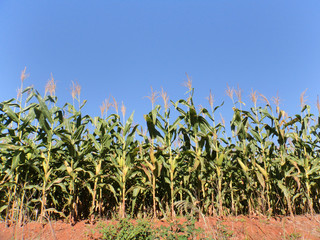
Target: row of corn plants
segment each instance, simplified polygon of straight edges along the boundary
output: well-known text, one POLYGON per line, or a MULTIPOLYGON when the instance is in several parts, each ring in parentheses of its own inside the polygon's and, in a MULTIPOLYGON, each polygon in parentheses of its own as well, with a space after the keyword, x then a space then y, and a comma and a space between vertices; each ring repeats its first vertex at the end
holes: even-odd
POLYGON ((24 70, 21 76, 21 86, 17 97, 0 103, 0 217, 9 224, 16 223, 21 224, 29 220, 38 220, 42 222, 52 219, 65 219, 73 223, 80 219, 94 219, 100 217, 152 216, 157 218, 162 217, 171 217, 195 210, 206 215, 213 216, 247 214, 286 215, 320 213, 320 157, 319 153, 320 139, 320 117, 311 113, 311 107, 305 104, 302 93, 301 100, 301 111, 290 118, 279 106, 279 99, 275 97, 272 105, 266 97, 255 92, 251 93, 252 107, 247 107, 242 100, 240 89, 228 88, 226 92, 233 102, 233 117, 229 124, 217 120, 216 116, 223 104, 215 106, 212 93, 208 96, 209 108, 197 108, 194 102, 194 90, 189 77, 186 85, 188 90, 186 99, 171 102, 166 92, 162 90, 160 94, 164 104, 156 105, 158 93, 153 91, 150 97, 151 103, 151 111, 144 115, 145 124, 133 124, 133 113, 127 117, 125 105, 107 99, 101 107, 101 117, 91 117, 82 113, 85 102, 80 99, 81 87, 73 82, 72 91, 73 102, 60 106, 55 93, 55 80, 51 78, 46 87, 46 92, 43 96, 33 88, 23 86, 26 75, 24 70), (263 106, 257 106, 258 98, 265 100, 263 106))

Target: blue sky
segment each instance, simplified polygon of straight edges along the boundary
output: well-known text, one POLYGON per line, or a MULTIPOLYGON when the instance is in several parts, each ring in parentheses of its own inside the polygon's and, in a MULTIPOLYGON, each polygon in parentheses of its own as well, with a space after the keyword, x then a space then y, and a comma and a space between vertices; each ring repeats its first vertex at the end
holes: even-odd
POLYGON ((216 104, 226 101, 221 113, 228 119, 231 109, 231 100, 225 95, 226 85, 235 87, 239 86, 243 90, 244 102, 249 103, 249 94, 252 88, 270 98, 278 93, 281 100, 281 107, 292 114, 298 113, 300 108, 299 96, 307 88, 308 102, 317 113, 315 106, 317 96, 320 92, 319 82, 320 76, 320 4, 319 0, 299 1, 295 0, 285 1, 274 0, 262 1, 237 0, 231 1, 63 1, 16 1, 2 0, 0 4, 0 101, 15 97, 21 71, 26 67, 30 77, 25 80, 25 85, 34 85, 37 90, 43 93, 46 82, 52 73, 57 83, 56 93, 60 104, 72 101, 70 93, 71 81, 77 81, 82 87, 81 97, 88 101, 84 111, 92 116, 99 116, 101 102, 111 95, 126 105, 128 114, 135 110, 135 122, 143 123, 143 115, 151 109, 151 104, 145 96, 150 94, 150 85, 159 92, 162 86, 174 101, 185 97, 186 89, 181 85, 186 79, 186 72, 192 77, 196 103, 208 107, 206 98, 211 88, 216 104))

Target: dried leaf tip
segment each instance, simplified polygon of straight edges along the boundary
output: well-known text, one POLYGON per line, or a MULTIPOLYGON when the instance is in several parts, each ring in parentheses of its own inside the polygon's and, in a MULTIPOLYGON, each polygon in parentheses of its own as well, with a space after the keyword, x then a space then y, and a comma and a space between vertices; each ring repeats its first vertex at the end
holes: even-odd
POLYGON ((17 101, 21 96, 22 98, 22 88, 18 88, 17 91, 17 101))
POLYGON ((106 116, 109 109, 112 105, 112 103, 110 101, 110 96, 107 100, 106 98, 102 103, 102 106, 100 106, 101 116, 102 118, 104 114, 105 112, 106 114, 106 116))
POLYGON ((214 96, 215 95, 212 95, 211 89, 209 95, 207 98, 208 101, 212 110, 213 110, 214 96))
POLYGON ((266 105, 271 106, 269 101, 266 96, 262 95, 264 94, 259 94, 262 99, 266 104, 266 105))
POLYGON ((23 71, 22 70, 20 78, 22 83, 23 83, 25 79, 30 75, 28 74, 26 74, 26 66, 23 71))
POLYGON ((165 109, 166 111, 169 107, 169 98, 166 91, 163 90, 163 88, 161 88, 161 96, 163 100, 165 109))
POLYGON ((320 107, 319 96, 317 96, 317 108, 320 115, 320 107))
POLYGON ((192 89, 192 81, 191 77, 188 77, 190 76, 186 73, 185 72, 187 79, 183 84, 183 86, 187 87, 189 90, 190 92, 192 89))
POLYGON ((154 105, 156 101, 159 96, 158 97, 158 92, 153 90, 153 88, 151 85, 150 89, 151 87, 151 92, 150 96, 144 96, 146 97, 151 101, 152 105, 152 110, 154 107, 154 105))
POLYGON ((101 118, 103 118, 104 113, 106 109, 106 106, 104 100, 102 103, 102 106, 100 106, 101 118))
POLYGON ((73 99, 76 99, 76 97, 80 98, 81 88, 81 87, 76 81, 76 84, 73 80, 72 82, 71 93, 73 99))
POLYGON ((229 96, 233 102, 233 99, 234 89, 229 87, 228 83, 227 86, 227 88, 225 92, 227 96, 229 96))
POLYGON ((49 79, 46 85, 45 89, 45 93, 46 95, 49 91, 50 96, 54 96, 55 94, 56 86, 56 82, 54 80, 52 73, 51 74, 51 79, 49 79))
POLYGON ((306 105, 307 97, 306 95, 305 97, 305 94, 308 89, 304 89, 306 90, 302 92, 300 96, 300 100, 301 108, 302 108, 306 105))
POLYGON ((242 89, 238 87, 240 86, 238 84, 237 89, 238 90, 234 90, 236 96, 237 96, 239 104, 240 103, 242 103, 242 89))
POLYGON ((276 106, 276 112, 279 113, 280 109, 279 107, 280 103, 280 99, 278 93, 278 91, 276 97, 272 97, 272 100, 273 102, 276 106))
POLYGON ((117 102, 113 96, 112 95, 113 103, 112 105, 116 111, 117 115, 118 114, 118 110, 119 106, 117 102))
POLYGON ((225 121, 221 113, 220 112, 221 122, 224 127, 225 127, 225 121))
POLYGON ((258 99, 257 91, 253 91, 253 89, 251 89, 250 98, 253 103, 254 103, 255 107, 258 99))
POLYGON ((125 119, 126 109, 125 105, 124 104, 122 100, 121 111, 122 114, 124 120, 125 119))

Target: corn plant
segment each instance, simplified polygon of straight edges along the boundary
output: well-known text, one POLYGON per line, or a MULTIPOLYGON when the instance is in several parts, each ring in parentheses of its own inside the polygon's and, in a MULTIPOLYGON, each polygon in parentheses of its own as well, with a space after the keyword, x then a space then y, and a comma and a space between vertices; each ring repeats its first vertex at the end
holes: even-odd
MULTIPOLYGON (((80 101, 80 84, 72 83, 72 102, 60 105, 55 94, 55 82, 51 75, 44 96, 31 87, 24 88, 26 74, 24 69, 21 76, 21 84, 18 96, 0 103, 0 217, 8 224, 22 224, 29 220, 38 220, 43 223, 49 219, 64 219, 73 224, 79 219, 89 218, 93 223, 96 217, 103 217, 117 214, 121 218, 125 218, 127 214, 134 216, 147 216, 150 211, 155 218, 185 214, 182 208, 177 207, 181 202, 206 215, 245 214, 290 214, 319 213, 320 205, 320 179, 319 175, 320 165, 320 118, 304 100, 305 91, 301 96, 301 110, 290 117, 280 106, 278 97, 273 98, 274 105, 263 95, 251 92, 252 105, 245 105, 241 93, 241 89, 228 88, 226 92, 233 102, 233 115, 229 123, 216 121, 217 110, 223 110, 223 104, 215 106, 211 92, 208 99, 210 108, 197 109, 191 80, 188 76, 186 98, 175 101, 170 100, 165 91, 161 90, 162 104, 156 104, 157 94, 152 90, 150 98, 153 107, 144 117, 148 132, 144 132, 143 127, 133 123, 133 112, 127 119, 125 105, 121 106, 122 117, 118 111, 118 103, 114 100, 112 104, 106 99, 101 108, 101 117, 94 117, 84 114, 85 101, 80 101), (112 105, 116 111, 108 115, 108 110, 112 105), (266 103, 257 105, 260 98, 266 103)), ((320 113, 320 104, 318 99, 317 107, 320 113)))
POLYGON ((92 149, 90 155, 90 160, 86 171, 89 173, 90 177, 86 185, 92 197, 92 202, 90 212, 92 222, 97 209, 100 217, 102 216, 103 206, 103 194, 106 188, 117 200, 116 194, 117 195, 113 185, 108 180, 112 173, 109 168, 110 168, 110 153, 114 150, 112 147, 114 143, 113 135, 116 130, 115 128, 118 124, 118 120, 117 116, 113 114, 106 119, 96 117, 90 121, 93 123, 94 128, 94 132, 88 134, 89 139, 92 143, 92 149))
POLYGON ((126 212, 126 200, 128 192, 133 192, 135 196, 138 192, 138 189, 133 182, 134 182, 134 177, 137 176, 138 171, 135 162, 136 156, 138 151, 138 147, 137 142, 135 139, 135 133, 138 125, 133 126, 133 112, 126 122, 125 120, 125 111, 121 111, 123 112, 123 124, 118 120, 117 130, 113 134, 114 139, 115 137, 114 153, 111 153, 110 156, 111 165, 113 169, 113 174, 111 177, 117 185, 117 197, 119 204, 119 216, 124 219, 126 212))
POLYGON ((21 225, 22 217, 22 211, 25 210, 25 198, 28 185, 26 181, 30 175, 34 173, 33 164, 28 162, 28 161, 32 156, 37 155, 37 147, 32 140, 33 135, 36 131, 35 127, 30 124, 35 120, 35 115, 33 109, 38 105, 30 102, 34 95, 33 89, 29 87, 19 92, 17 99, 13 99, 1 103, 0 107, 2 112, 1 137, 0 143, 2 164, 2 177, 1 182, 2 188, 6 189, 7 195, 3 198, 7 200, 1 208, 1 211, 6 210, 6 219, 13 221, 16 217, 21 225), (28 96, 23 104, 23 94, 28 94, 28 96))

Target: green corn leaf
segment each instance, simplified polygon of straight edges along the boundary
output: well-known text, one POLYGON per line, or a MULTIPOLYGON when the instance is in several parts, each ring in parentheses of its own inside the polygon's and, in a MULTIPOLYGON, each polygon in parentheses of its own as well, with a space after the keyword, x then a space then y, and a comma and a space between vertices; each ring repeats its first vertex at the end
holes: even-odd
POLYGON ((17 123, 19 123, 19 119, 18 115, 14 112, 13 111, 9 106, 5 105, 4 104, 3 110, 9 117, 11 120, 17 123))
POLYGON ((257 177, 259 182, 263 188, 264 190, 265 186, 265 181, 262 174, 260 172, 256 172, 257 177))
POLYGON ((268 175, 267 171, 263 168, 257 163, 256 164, 256 165, 259 170, 263 175, 265 178, 266 179, 270 178, 268 176, 268 175))
POLYGON ((224 159, 224 154, 222 153, 221 152, 217 160, 217 165, 221 167, 224 159))
POLYGON ((243 170, 243 171, 247 173, 249 169, 248 168, 242 161, 240 158, 237 158, 237 160, 243 170))

